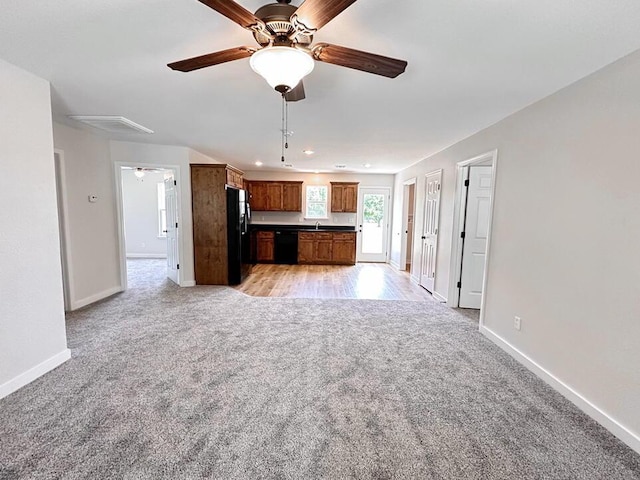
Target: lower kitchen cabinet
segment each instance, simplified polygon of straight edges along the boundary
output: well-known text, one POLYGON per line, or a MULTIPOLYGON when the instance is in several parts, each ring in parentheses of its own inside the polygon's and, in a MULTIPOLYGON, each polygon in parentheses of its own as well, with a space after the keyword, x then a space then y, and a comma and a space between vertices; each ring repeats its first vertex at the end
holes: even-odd
POLYGON ((258 231, 256 236, 257 244, 256 254, 256 258, 258 262, 262 262, 269 263, 274 261, 274 231, 258 231))
POLYGON ((299 232, 298 237, 298 263, 303 264, 355 264, 356 245, 355 240, 355 232, 299 232))

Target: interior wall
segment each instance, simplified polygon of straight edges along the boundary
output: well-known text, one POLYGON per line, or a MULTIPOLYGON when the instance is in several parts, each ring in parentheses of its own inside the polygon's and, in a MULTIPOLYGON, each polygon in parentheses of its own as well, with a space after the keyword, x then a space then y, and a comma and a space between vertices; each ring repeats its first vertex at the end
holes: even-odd
POLYGON ((0 90, 2 94, 2 107, 0 111, 0 148, 3 174, 0 178, 0 198, 4 208, 0 210, 0 264, 2 268, 0 279, 0 399, 70 358, 66 342, 61 263, 58 223, 49 83, 0 59, 0 90))
POLYGON ((127 257, 148 258, 166 257, 167 251, 166 237, 159 237, 158 190, 158 183, 164 184, 164 172, 146 172, 142 178, 137 178, 133 169, 122 169, 122 185, 123 207, 124 227, 126 247, 126 253, 127 257))
MULTIPOLYGON (((261 171, 256 170, 245 172, 245 178, 252 180, 262 180, 303 181, 303 186, 310 185, 325 185, 329 186, 330 182, 358 182, 360 187, 387 187, 393 189, 394 181, 394 175, 376 174, 355 174, 323 173, 319 174, 295 172, 261 171)), ((251 223, 262 224, 280 224, 313 225, 317 221, 312 219, 304 219, 304 212, 254 212, 251 223)), ((321 220, 321 224, 326 224, 346 226, 355 226, 357 221, 357 215, 353 213, 329 213, 328 220, 321 220)))
MULTIPOLYGON (((640 350, 636 342, 640 336, 640 208, 640 189, 636 186, 640 175, 640 50, 398 174, 396 186, 412 176, 418 176, 417 194, 416 235, 422 230, 424 199, 424 173, 443 167, 440 237, 437 266, 436 291, 446 297, 448 282, 456 163, 498 148, 498 160, 495 203, 487 277, 483 332, 513 354, 629 444, 640 452, 640 411, 637 407, 640 396, 640 350), (515 315, 522 317, 522 331, 514 330, 515 315)), ((394 224, 394 255, 399 250, 394 224)))
POLYGON ((68 226, 69 274, 73 287, 69 294, 71 302, 71 309, 77 309, 121 291, 117 222, 115 210, 116 201, 114 173, 111 166, 109 140, 97 134, 54 122, 53 131, 55 148, 62 150, 64 154, 65 189, 68 209, 66 220, 68 226), (92 194, 98 199, 93 203, 89 199, 92 194))

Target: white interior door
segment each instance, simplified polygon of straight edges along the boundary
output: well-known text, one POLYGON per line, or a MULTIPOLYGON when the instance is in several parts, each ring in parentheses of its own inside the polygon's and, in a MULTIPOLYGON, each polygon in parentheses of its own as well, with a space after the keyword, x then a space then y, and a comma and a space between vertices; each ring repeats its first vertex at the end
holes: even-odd
POLYGON ((439 218, 440 200, 442 176, 442 170, 440 170, 426 175, 426 188, 423 229, 422 242, 422 257, 421 262, 420 285, 433 294, 435 280, 438 237, 439 227, 439 218))
POLYGON ((170 178, 164 180, 165 194, 166 230, 167 258, 167 277, 177 284, 179 284, 179 260, 178 237, 178 226, 177 189, 175 178, 170 178))
POLYGON ((459 306, 465 308, 480 309, 481 304, 483 280, 490 212, 492 183, 492 166, 470 166, 468 179, 466 209, 463 238, 462 261, 460 288, 459 306))
POLYGON ((388 233, 390 189, 386 188, 378 188, 360 187, 359 192, 358 225, 359 239, 358 244, 357 261, 364 262, 386 262, 388 249, 388 233))

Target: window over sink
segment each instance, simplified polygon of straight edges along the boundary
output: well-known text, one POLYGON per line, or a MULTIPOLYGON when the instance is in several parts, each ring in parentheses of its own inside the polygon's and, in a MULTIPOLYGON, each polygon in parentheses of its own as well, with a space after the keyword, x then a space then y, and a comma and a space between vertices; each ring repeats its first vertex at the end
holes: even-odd
POLYGON ((328 218, 328 186, 324 185, 307 185, 305 188, 305 218, 310 219, 324 219, 328 218))

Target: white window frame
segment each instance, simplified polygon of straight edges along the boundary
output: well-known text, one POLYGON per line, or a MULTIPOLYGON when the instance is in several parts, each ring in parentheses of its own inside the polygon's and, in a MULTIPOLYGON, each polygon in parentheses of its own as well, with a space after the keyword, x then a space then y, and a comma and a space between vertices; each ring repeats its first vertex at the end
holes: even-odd
POLYGON ((166 238, 166 208, 165 191, 165 187, 164 182, 157 182, 157 196, 158 218, 158 238, 166 238), (164 229, 163 226, 163 218, 164 220, 164 229))
MULTIPOLYGON (((328 184, 314 184, 305 186, 304 205, 304 218, 310 220, 327 220, 329 217, 329 208, 330 196, 331 192, 328 184), (310 202, 308 200, 308 196, 309 188, 317 188, 319 187, 324 188, 327 194, 326 196, 325 209, 326 215, 321 217, 319 216, 309 216, 308 206, 310 202)), ((323 203, 321 202, 312 202, 315 203, 323 203)))

